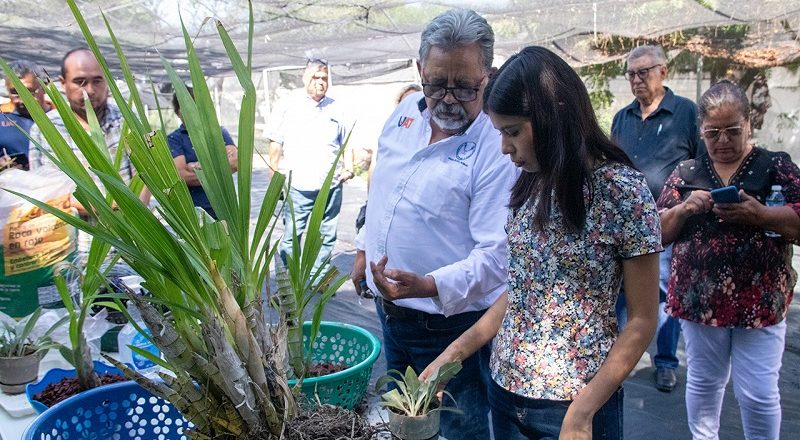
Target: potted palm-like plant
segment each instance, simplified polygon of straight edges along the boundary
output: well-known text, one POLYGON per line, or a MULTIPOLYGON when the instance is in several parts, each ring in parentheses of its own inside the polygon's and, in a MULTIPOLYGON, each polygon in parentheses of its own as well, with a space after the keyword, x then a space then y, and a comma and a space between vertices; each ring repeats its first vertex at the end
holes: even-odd
MULTIPOLYGON (((127 295, 140 313, 163 357, 140 352, 168 372, 158 383, 126 370, 150 394, 168 400, 191 425, 192 438, 239 438, 279 436, 298 411, 295 396, 288 384, 286 365, 286 325, 269 328, 263 312, 262 288, 269 285, 270 264, 278 245, 272 238, 276 220, 274 215, 286 178, 277 172, 269 182, 253 226, 250 222, 256 94, 251 72, 253 14, 251 6, 247 59, 242 58, 221 22, 215 25, 242 90, 238 130, 238 174, 234 177, 229 166, 214 103, 190 35, 182 26, 194 96, 190 95, 182 79, 169 63, 163 62, 178 97, 184 123, 201 164, 196 173, 219 220, 196 211, 187 186, 175 168, 163 129, 151 127, 135 81, 112 28, 105 22, 131 96, 125 99, 112 76, 107 63, 74 0, 67 1, 91 51, 101 66, 110 90, 125 120, 121 146, 127 150, 138 175, 158 202, 157 214, 148 209, 120 177, 104 145, 85 132, 54 85, 46 90, 90 168, 86 170, 38 105, 31 113, 54 152, 52 159, 76 184, 75 197, 93 217, 91 223, 59 212, 32 198, 17 194, 112 247, 143 279, 142 287, 151 293, 151 298, 127 295)), ((36 432, 62 431, 55 418, 41 418, 36 432)), ((163 435, 158 416, 146 428, 163 435)), ((29 92, 21 91, 23 102, 35 103, 29 92)), ((103 395, 104 402, 113 394, 127 398, 133 391, 103 395)), ((111 433, 95 426, 98 438, 111 433)), ((143 406, 138 397, 124 404, 143 406)), ((9 66, 0 60, 2 67, 10 74, 9 66)), ((143 403, 155 397, 140 397, 143 403)))
POLYGON ((0 388, 6 394, 18 394, 24 391, 26 385, 36 380, 38 376, 40 362, 46 351, 59 345, 51 339, 52 333, 66 321, 66 317, 57 321, 39 336, 34 333, 34 329, 42 314, 42 310, 40 306, 30 315, 15 323, 3 321, 0 330, 0 388))
MULTIPOLYGON (((316 199, 311 212, 305 240, 301 245, 296 228, 292 224, 292 229, 283 233, 292 235, 292 252, 286 255, 286 264, 277 254, 275 258, 275 267, 277 283, 277 294, 275 298, 275 305, 283 317, 287 325, 287 345, 289 357, 289 364, 294 378, 301 380, 307 376, 312 365, 312 348, 320 327, 322 312, 326 304, 333 296, 341 285, 347 280, 347 276, 340 275, 337 268, 330 264, 330 256, 325 260, 320 269, 314 270, 314 264, 322 246, 322 235, 319 230, 325 208, 333 173, 329 173, 316 199), (305 345, 303 328, 306 317, 306 310, 314 299, 313 313, 305 345)), ((292 202, 289 198, 287 209, 293 212, 291 206, 292 202)))
MULTIPOLYGON (((160 218, 150 211, 120 177, 103 145, 83 131, 55 86, 46 88, 49 96, 64 118, 67 129, 91 168, 86 170, 44 113, 33 110, 33 116, 53 150, 53 161, 77 183, 75 198, 93 215, 92 223, 64 214, 61 219, 113 247, 144 280, 143 287, 153 293, 153 299, 170 309, 166 315, 149 303, 134 296, 130 299, 138 307, 165 359, 152 360, 170 372, 160 384, 137 376, 137 383, 152 393, 171 401, 199 434, 212 438, 222 435, 244 438, 249 435, 281 432, 284 423, 296 414, 295 399, 287 384, 284 369, 272 358, 273 344, 262 314, 261 289, 269 273, 269 262, 274 249, 269 240, 271 219, 284 179, 280 174, 273 178, 264 198, 254 234, 250 237, 250 200, 255 108, 255 89, 248 69, 222 25, 217 26, 244 91, 238 138, 238 181, 236 186, 225 156, 219 124, 200 63, 188 33, 184 28, 194 92, 194 100, 171 65, 164 64, 175 86, 184 119, 202 168, 197 174, 220 220, 215 222, 196 212, 186 185, 175 168, 163 130, 153 130, 113 31, 109 27, 131 95, 131 106, 115 84, 105 59, 73 0, 69 4, 94 55, 102 67, 111 92, 124 117, 127 131, 123 143, 138 174, 158 201, 160 218), (102 188, 95 183, 90 172, 99 178, 102 188)), ((48 211, 48 207, 28 198, 31 202, 48 211)))
POLYGON ((302 265, 313 265, 313 260, 299 263, 304 257, 294 260, 288 257, 290 269, 294 268, 294 278, 291 270, 287 270, 277 254, 275 258, 277 293, 274 301, 285 325, 285 337, 288 355, 289 385, 299 389, 308 401, 335 405, 350 409, 361 402, 368 388, 373 364, 380 352, 380 342, 366 330, 356 326, 340 323, 321 321, 323 308, 343 282, 345 277, 336 278, 336 268, 329 269, 320 282, 304 282, 296 274, 302 272, 302 265), (315 300, 310 320, 303 322, 306 308, 315 300))
POLYGON ((461 365, 458 361, 443 365, 429 377, 427 381, 421 381, 415 371, 409 365, 404 374, 397 370, 391 370, 377 381, 375 389, 380 390, 388 385, 393 385, 390 390, 381 395, 380 405, 387 408, 389 417, 389 429, 396 438, 407 440, 426 440, 438 437, 441 411, 459 411, 454 408, 445 406, 438 396, 439 391, 445 396, 453 397, 446 391, 440 390, 440 386, 447 382, 461 370, 461 365))

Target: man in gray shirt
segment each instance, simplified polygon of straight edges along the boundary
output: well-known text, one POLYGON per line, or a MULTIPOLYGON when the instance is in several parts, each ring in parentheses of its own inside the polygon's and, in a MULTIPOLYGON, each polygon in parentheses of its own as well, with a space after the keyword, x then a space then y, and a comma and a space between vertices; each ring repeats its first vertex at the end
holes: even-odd
MULTIPOLYGON (((662 84, 667 74, 666 56, 659 46, 642 46, 634 49, 628 54, 626 75, 636 100, 616 113, 612 125, 612 137, 628 155, 638 169, 644 174, 655 199, 659 196, 667 178, 681 161, 698 157, 705 154, 705 146, 701 139, 698 127, 696 106, 692 101, 676 95, 662 84)), ((663 309, 670 269, 671 245, 661 254, 660 283, 660 315, 657 342, 658 351, 654 359, 656 369, 655 380, 656 389, 666 392, 671 392, 677 382, 675 371, 678 365, 676 354, 680 331, 679 321, 667 315, 663 309)), ((624 325, 626 318, 624 296, 620 295, 617 310, 620 326, 624 325)))

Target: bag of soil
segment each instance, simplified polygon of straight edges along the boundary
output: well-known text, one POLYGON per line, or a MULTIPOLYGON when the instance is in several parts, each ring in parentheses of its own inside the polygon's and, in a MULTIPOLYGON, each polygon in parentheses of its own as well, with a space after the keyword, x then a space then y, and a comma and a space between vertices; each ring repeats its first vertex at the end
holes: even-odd
POLYGON ((30 314, 40 305, 45 308, 54 308, 61 305, 60 297, 53 283, 53 266, 66 259, 74 259, 76 250, 76 230, 56 217, 47 213, 21 198, 6 191, 12 190, 46 202, 67 212, 71 212, 71 194, 75 188, 74 183, 65 175, 55 168, 44 167, 33 171, 7 169, 0 174, 0 311, 17 318, 30 314))

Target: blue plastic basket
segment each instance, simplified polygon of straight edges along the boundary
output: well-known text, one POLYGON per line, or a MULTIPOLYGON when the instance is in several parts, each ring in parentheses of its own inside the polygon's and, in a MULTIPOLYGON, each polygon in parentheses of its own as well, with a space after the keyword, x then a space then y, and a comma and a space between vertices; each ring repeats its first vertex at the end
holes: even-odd
MULTIPOLYGON (((68 377, 76 377, 77 374, 75 369, 67 369, 53 368, 48 371, 40 381, 26 385, 26 395, 30 404, 38 414, 41 414, 49 408, 46 405, 39 401, 32 398, 44 390, 49 385, 68 377)), ((115 367, 98 361, 93 361, 94 369, 97 374, 111 374, 124 375, 122 371, 115 367)), ((131 364, 126 364, 131 368, 131 364)))
MULTIPOLYGON (((107 385, 78 394, 50 408, 39 416, 23 435, 23 440, 67 440, 71 439, 126 440, 189 440, 183 431, 191 426, 170 403, 154 396, 134 382, 129 381, 107 385)), ((304 380, 302 390, 314 403, 317 399, 351 408, 361 400, 369 382, 372 366, 380 351, 380 342, 365 329, 352 325, 328 322, 322 322, 320 334, 314 345, 314 360, 348 364, 350 368, 331 375, 304 380)))
POLYGON ((82 439, 113 440, 189 440, 183 431, 192 427, 170 403, 154 396, 134 382, 127 381, 108 385, 90 390, 69 398, 52 407, 40 415, 25 432, 23 436, 23 440, 59 440, 82 439))

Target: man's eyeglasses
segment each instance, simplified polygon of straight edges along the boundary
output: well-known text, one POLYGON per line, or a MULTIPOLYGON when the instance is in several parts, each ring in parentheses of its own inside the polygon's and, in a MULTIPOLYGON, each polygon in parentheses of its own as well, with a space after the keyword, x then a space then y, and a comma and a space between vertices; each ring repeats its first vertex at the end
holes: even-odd
POLYGON ((422 85, 423 89, 423 93, 426 97, 439 100, 444 99, 448 92, 452 94, 455 99, 461 102, 470 102, 477 99, 479 87, 463 87, 459 86, 455 87, 449 87, 423 83, 422 85))
POLYGON ((655 68, 664 65, 659 63, 655 65, 645 68, 637 70, 627 70, 624 75, 627 80, 632 81, 636 75, 642 80, 643 80, 648 76, 650 71, 655 68))
POLYGON ((742 135, 744 128, 741 126, 733 126, 720 129, 707 129, 702 131, 703 136, 708 140, 713 141, 718 140, 723 132, 725 133, 728 139, 736 138, 742 135))

